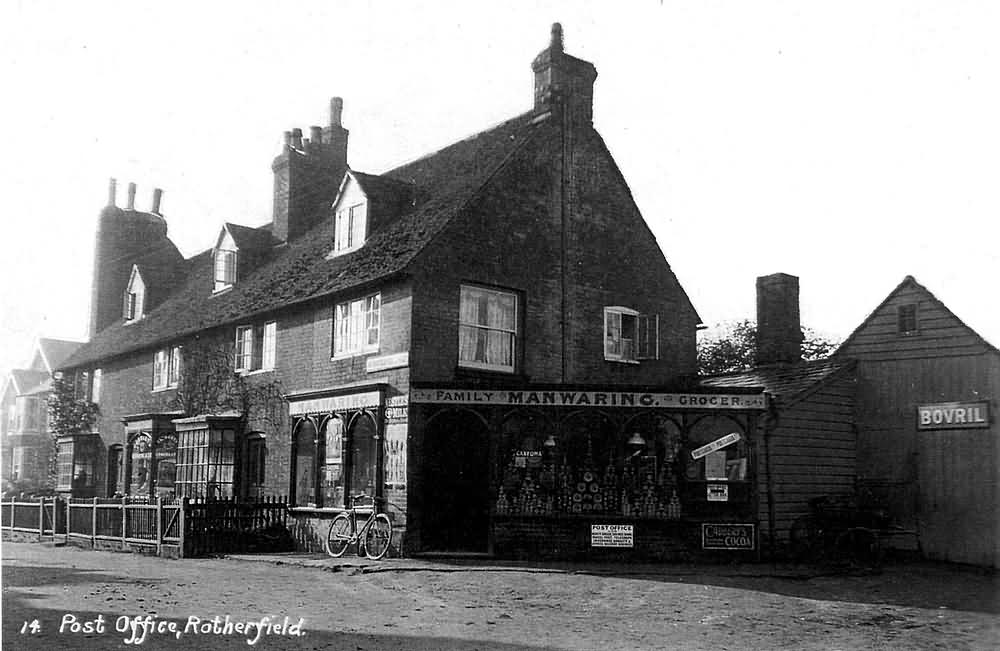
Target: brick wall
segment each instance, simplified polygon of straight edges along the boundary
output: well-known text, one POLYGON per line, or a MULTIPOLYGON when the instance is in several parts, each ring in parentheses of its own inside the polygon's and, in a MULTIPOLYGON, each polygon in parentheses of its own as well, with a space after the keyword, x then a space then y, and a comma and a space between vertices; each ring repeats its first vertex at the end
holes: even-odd
POLYGON ((531 381, 600 384, 662 384, 696 372, 695 333, 698 318, 633 201, 626 184, 598 134, 589 128, 574 129, 567 146, 571 153, 564 187, 560 180, 562 139, 557 128, 549 125, 545 134, 530 141, 467 209, 439 235, 417 267, 414 295, 413 368, 415 381, 438 382, 456 379, 459 286, 466 281, 519 291, 523 297, 522 375, 531 381), (645 313, 659 315, 659 360, 628 364, 605 361, 603 349, 604 306, 622 305, 645 313), (564 271, 562 223, 566 222, 564 271), (565 216, 561 211, 560 196, 565 192, 565 216))

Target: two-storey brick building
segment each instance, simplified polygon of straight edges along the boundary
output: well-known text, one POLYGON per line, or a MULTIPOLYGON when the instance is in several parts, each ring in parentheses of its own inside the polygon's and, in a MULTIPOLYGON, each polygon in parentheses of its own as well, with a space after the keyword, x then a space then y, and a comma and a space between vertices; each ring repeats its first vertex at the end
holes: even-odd
POLYGON ((697 388, 695 334, 700 319, 665 259, 591 117, 596 68, 563 52, 561 28, 555 25, 550 45, 533 60, 534 102, 527 112, 408 164, 377 175, 350 169, 342 100, 332 100, 329 126, 286 132, 283 151, 274 161, 274 221, 259 229, 226 223, 211 249, 185 261, 170 241, 156 191, 150 212, 136 210, 132 186, 125 210, 116 206, 114 192, 99 218, 90 341, 64 364, 64 369, 102 377, 99 435, 105 492, 188 497, 289 495, 302 548, 317 548, 330 518, 357 492, 386 497, 405 551, 575 554, 627 528, 628 545, 655 555, 690 544, 698 519, 745 520, 755 513, 754 425, 765 404, 762 391, 697 388), (722 451, 686 454, 722 438, 729 442, 722 451), (227 363, 212 366, 218 350, 227 363))

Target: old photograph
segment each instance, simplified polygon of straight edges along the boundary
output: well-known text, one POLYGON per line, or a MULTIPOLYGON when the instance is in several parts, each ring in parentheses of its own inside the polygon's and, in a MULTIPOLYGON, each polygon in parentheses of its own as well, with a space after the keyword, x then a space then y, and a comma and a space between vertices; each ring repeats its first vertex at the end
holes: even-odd
POLYGON ((514 2, 94 2, 9 3, 0 9, 5 235, 0 240, 0 509, 3 649, 309 649, 445 651, 731 649, 993 649, 1000 645, 1000 316, 992 285, 1000 276, 1000 43, 1000 6, 987 2, 514 2))

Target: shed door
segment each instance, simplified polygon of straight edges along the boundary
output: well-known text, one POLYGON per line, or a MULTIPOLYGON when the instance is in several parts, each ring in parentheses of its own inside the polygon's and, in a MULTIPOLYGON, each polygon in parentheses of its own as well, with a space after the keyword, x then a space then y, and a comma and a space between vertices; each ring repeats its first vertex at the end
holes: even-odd
POLYGON ((421 529, 424 549, 428 551, 486 552, 488 548, 489 506, 488 430, 479 417, 468 411, 455 410, 442 413, 431 420, 425 430, 424 498, 422 508, 424 525, 421 529))
POLYGON ((996 479, 1000 444, 992 429, 919 431, 920 534, 922 547, 926 556, 932 559, 989 566, 1000 562, 997 519, 1000 513, 997 497, 996 479))

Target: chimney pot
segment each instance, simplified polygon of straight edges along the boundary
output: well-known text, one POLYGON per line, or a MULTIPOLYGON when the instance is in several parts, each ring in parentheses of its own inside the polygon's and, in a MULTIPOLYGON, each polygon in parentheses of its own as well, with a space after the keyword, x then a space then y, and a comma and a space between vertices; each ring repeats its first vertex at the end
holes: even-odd
POLYGON ((136 189, 136 185, 134 182, 130 182, 128 187, 127 210, 134 211, 136 189))
POLYGON ((160 205, 163 191, 159 188, 155 188, 153 192, 152 208, 151 212, 155 214, 160 214, 160 205))
POLYGON ((341 127, 342 125, 343 99, 340 97, 333 97, 330 101, 330 127, 341 127))
POLYGON ((312 143, 313 147, 318 149, 322 142, 322 128, 318 126, 310 126, 310 142, 312 143))
POLYGON ((552 23, 551 32, 551 40, 550 47, 554 50, 562 52, 564 48, 563 43, 563 32, 561 24, 558 22, 552 23))
POLYGON ((115 178, 110 178, 109 182, 108 197, 108 206, 116 206, 117 182, 115 178))
POLYGON ((291 141, 292 147, 298 150, 302 150, 302 130, 299 128, 293 128, 291 136, 291 141))
POLYGON ((283 134, 284 143, 285 147, 290 147, 292 142, 292 131, 284 131, 283 134))

